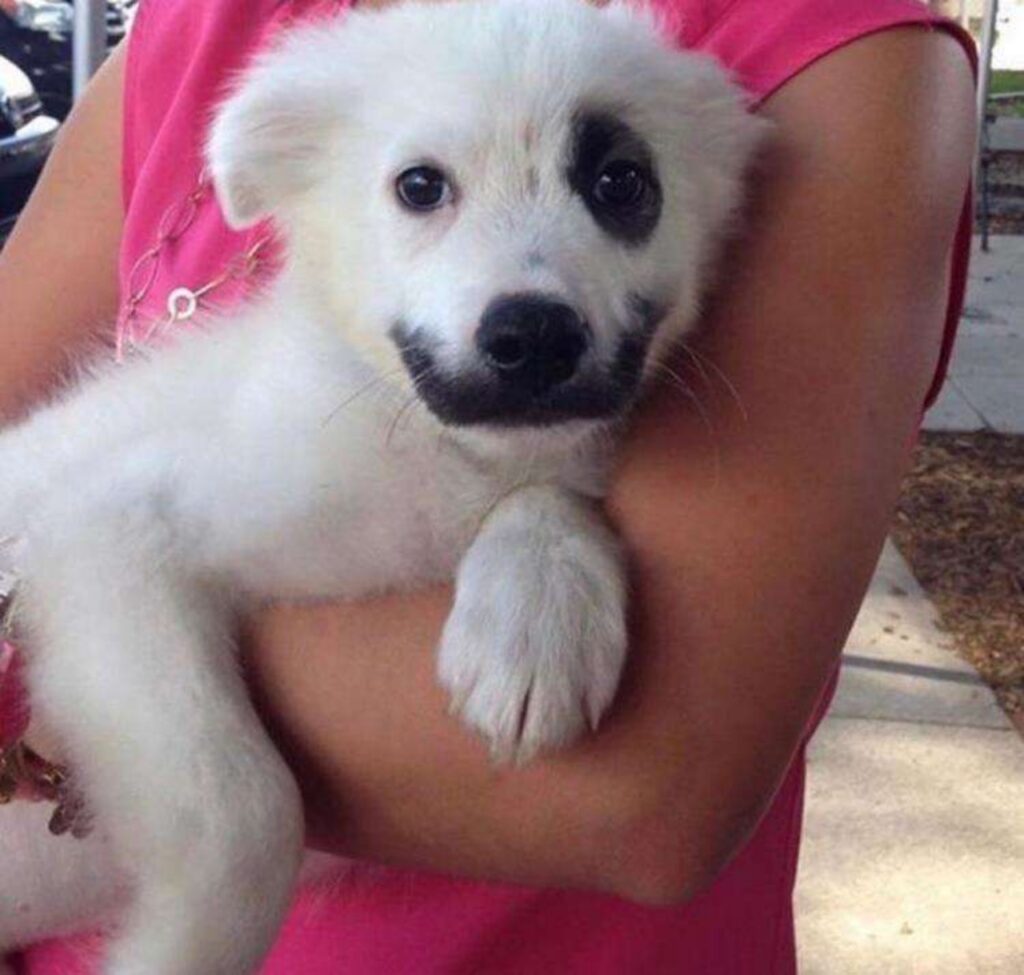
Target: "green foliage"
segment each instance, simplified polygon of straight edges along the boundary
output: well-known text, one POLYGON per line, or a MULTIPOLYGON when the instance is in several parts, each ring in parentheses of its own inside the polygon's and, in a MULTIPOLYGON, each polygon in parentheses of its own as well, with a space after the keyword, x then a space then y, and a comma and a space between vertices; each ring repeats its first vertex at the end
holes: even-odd
POLYGON ((1024 93, 1024 70, 996 70, 992 72, 990 86, 990 94, 996 94, 1014 92, 1024 93))
MULTIPOLYGON (((991 74, 989 95, 1011 93, 1024 95, 1024 70, 995 70, 991 74)), ((1006 102, 989 102, 989 111, 994 111, 996 115, 1024 117, 1024 97, 1006 102)))

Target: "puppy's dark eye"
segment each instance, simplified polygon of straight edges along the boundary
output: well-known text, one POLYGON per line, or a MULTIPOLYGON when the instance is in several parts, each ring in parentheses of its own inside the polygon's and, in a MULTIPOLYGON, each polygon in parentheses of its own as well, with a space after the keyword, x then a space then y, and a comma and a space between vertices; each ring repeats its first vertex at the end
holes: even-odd
POLYGON ((616 209, 632 208, 642 202, 646 195, 649 185, 648 179, 642 168, 636 164, 626 161, 616 161, 608 164, 598 176, 592 191, 594 199, 603 206, 616 209))
POLYGON ((439 208, 451 199, 451 188, 446 176, 435 168, 427 166, 418 166, 401 173, 396 182, 396 190, 399 200, 409 209, 419 211, 429 211, 439 208))

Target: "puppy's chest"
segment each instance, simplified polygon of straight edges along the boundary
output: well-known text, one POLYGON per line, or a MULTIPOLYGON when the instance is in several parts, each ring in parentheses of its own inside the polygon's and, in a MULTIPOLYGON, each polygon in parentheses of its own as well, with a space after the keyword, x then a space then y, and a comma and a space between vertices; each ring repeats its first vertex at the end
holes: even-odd
POLYGON ((373 428, 348 428, 345 436, 326 445, 319 437, 305 444, 307 455, 283 459, 276 490, 270 493, 254 484, 244 509, 252 512, 252 525, 240 514, 222 519, 232 537, 225 537, 229 559, 246 589, 254 593, 283 597, 356 596, 449 578, 489 510, 517 485, 516 465, 484 464, 438 438, 407 431, 388 440, 373 428))
MULTIPOLYGON (((237 392, 225 414, 225 437, 234 451, 228 462, 219 450, 207 449, 208 465, 196 464, 194 482, 201 484, 200 518, 188 519, 207 551, 206 564, 229 573, 250 594, 280 597, 354 596, 449 578, 490 510, 517 487, 542 481, 597 494, 598 452, 584 452, 567 440, 567 450, 540 449, 537 442, 511 437, 480 440, 442 426, 420 403, 372 384, 342 357, 310 356, 303 348, 291 354, 288 376, 255 368, 237 392)), ((281 361, 282 353, 258 361, 281 361)))

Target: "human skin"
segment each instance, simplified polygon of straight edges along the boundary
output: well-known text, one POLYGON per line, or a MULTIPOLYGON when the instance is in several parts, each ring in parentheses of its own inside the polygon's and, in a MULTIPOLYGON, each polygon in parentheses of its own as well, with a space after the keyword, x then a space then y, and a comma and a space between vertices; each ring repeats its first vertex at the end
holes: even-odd
MULTIPOLYGON (((353 604, 270 607, 246 626, 245 661, 261 710, 303 785, 312 844, 351 856, 484 878, 614 892, 646 903, 678 903, 710 883, 752 832, 776 791, 841 650, 880 549, 939 352, 946 301, 951 244, 972 158, 973 94, 966 59, 950 37, 916 28, 875 33, 819 61, 770 98, 760 110, 776 124, 771 146, 756 177, 755 205, 723 268, 721 287, 694 348, 714 365, 701 372, 682 360, 678 368, 702 402, 702 414, 672 385, 658 386, 636 416, 607 507, 629 549, 633 585, 630 665, 617 703, 596 735, 523 768, 494 768, 484 746, 452 718, 435 679, 433 652, 451 597, 447 588, 353 604), (742 410, 719 374, 735 386, 742 410)), ((123 52, 117 52, 71 120, 1 261, 0 417, 12 417, 42 396, 98 323, 113 321, 117 303, 116 256, 122 218, 117 160, 123 52)))

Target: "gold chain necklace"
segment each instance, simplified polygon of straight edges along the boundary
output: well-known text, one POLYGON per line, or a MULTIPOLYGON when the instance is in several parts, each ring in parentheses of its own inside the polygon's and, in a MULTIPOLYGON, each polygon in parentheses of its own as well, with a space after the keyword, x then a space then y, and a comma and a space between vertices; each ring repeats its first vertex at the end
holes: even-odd
MULTIPOLYGON (((167 247, 179 240, 193 224, 205 198, 211 194, 212 186, 207 172, 202 170, 192 190, 185 198, 171 205, 164 213, 157 227, 154 243, 138 257, 128 274, 126 284, 127 295, 117 322, 115 355, 118 362, 123 361, 126 349, 144 345, 169 328, 191 319, 200 309, 206 296, 230 281, 241 281, 254 277, 261 266, 265 251, 272 238, 269 233, 261 236, 247 249, 231 258, 213 279, 194 287, 183 285, 173 288, 167 296, 164 317, 152 319, 145 328, 141 327, 142 305, 149 296, 155 283, 162 259, 167 247)), ((338 12, 346 6, 345 0, 334 0, 333 6, 338 12)), ((360 5, 357 0, 352 0, 349 7, 360 5)))
POLYGON ((212 190, 208 175, 203 170, 193 188, 185 198, 171 205, 164 213, 158 225, 154 243, 138 257, 128 274, 126 285, 127 295, 116 328, 116 357, 119 362, 123 360, 126 344, 130 347, 147 344, 161 331, 192 318, 200 308, 206 296, 229 281, 243 280, 254 276, 261 264, 261 259, 271 237, 268 233, 262 236, 243 252, 232 257, 213 279, 194 287, 181 285, 171 290, 166 300, 165 317, 153 319, 140 334, 141 307, 154 286, 163 255, 168 247, 180 239, 193 224, 204 199, 212 190))

